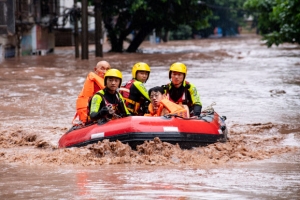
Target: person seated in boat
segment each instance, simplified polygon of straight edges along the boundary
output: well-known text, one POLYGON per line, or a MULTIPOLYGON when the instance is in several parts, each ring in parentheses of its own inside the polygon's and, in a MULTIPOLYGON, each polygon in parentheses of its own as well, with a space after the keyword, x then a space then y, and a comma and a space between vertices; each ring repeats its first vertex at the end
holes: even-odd
POLYGON ((177 115, 186 118, 190 117, 189 116, 189 111, 185 108, 184 107, 172 102, 166 98, 165 92, 163 87, 157 86, 155 87, 154 87, 149 90, 149 94, 151 102, 149 105, 148 110, 149 110, 149 114, 145 114, 144 116, 163 116, 168 114, 177 115))
POLYGON ((74 117, 73 122, 74 124, 74 120, 78 117, 80 121, 83 125, 87 122, 88 118, 88 103, 89 101, 96 92, 102 89, 104 89, 104 74, 105 74, 107 70, 111 68, 110 64, 106 61, 99 61, 95 67, 94 68, 94 72, 90 72, 87 76, 82 89, 79 95, 78 96, 76 103, 76 109, 77 111, 74 117))
POLYGON ((148 79, 150 74, 150 69, 149 65, 143 62, 137 62, 132 68, 132 79, 125 84, 125 85, 120 88, 120 92, 124 98, 125 99, 125 103, 127 108, 132 115, 137 115, 141 116, 145 114, 147 111, 148 106, 150 102, 150 99, 147 90, 144 85, 148 79))
POLYGON ((200 116, 202 107, 202 102, 201 104, 200 96, 196 89, 195 85, 185 80, 187 73, 187 68, 185 64, 178 62, 171 64, 169 71, 169 79, 172 81, 166 85, 161 86, 164 87, 167 98, 168 99, 173 102, 177 104, 184 105, 188 107, 190 111, 190 116, 200 116))
POLYGON ((122 96, 117 90, 121 85, 122 79, 122 74, 119 70, 115 69, 110 69, 105 73, 104 80, 104 84, 105 88, 95 93, 95 94, 90 102, 90 104, 89 109, 90 107, 89 116, 91 121, 96 121, 100 119, 107 119, 105 120, 115 119, 128 116, 130 115, 130 113, 127 109, 125 105, 124 100, 122 96))

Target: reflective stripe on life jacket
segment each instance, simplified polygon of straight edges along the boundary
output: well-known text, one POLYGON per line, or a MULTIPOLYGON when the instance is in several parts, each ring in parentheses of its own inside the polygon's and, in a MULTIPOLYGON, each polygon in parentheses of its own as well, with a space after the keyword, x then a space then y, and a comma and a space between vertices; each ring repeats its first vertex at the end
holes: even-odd
POLYGON ((140 102, 137 102, 129 98, 130 96, 130 89, 134 83, 135 79, 133 79, 129 81, 124 85, 126 86, 121 86, 121 88, 119 90, 120 93, 123 97, 125 101, 125 104, 128 110, 129 111, 134 114, 138 114, 138 110, 140 109, 140 102))
POLYGON ((119 90, 120 94, 122 95, 124 99, 129 98, 130 93, 130 89, 134 81, 134 79, 133 79, 129 81, 123 86, 121 86, 121 88, 119 90))
POLYGON ((128 98, 130 94, 130 90, 129 89, 125 87, 121 87, 119 90, 120 93, 123 97, 125 101, 125 104, 128 110, 132 113, 138 114, 137 113, 137 112, 140 106, 140 103, 138 102, 136 102, 128 98), (130 103, 133 106, 129 106, 130 103))

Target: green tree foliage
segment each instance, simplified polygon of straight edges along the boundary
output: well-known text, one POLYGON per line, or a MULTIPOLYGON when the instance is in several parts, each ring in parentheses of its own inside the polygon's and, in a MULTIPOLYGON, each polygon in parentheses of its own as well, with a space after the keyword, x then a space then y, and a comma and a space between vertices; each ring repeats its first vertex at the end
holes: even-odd
POLYGON ((126 41, 129 34, 134 33, 134 37, 126 51, 129 52, 135 52, 140 45, 149 34, 155 29, 159 32, 160 30, 164 29, 165 31, 174 30, 180 25, 188 25, 195 29, 199 29, 208 26, 207 20, 210 13, 209 9, 205 5, 199 4, 199 0, 121 0, 101 0, 102 17, 106 28, 111 45, 111 51, 118 52, 123 52, 123 42, 126 41))
POLYGON ((191 39, 192 35, 192 28, 190 26, 186 25, 179 25, 177 29, 170 32, 170 36, 169 36, 170 38, 168 39, 173 40, 184 40, 191 39))
POLYGON ((222 32, 223 36, 232 35, 238 33, 238 27, 242 25, 244 22, 244 18, 245 12, 243 6, 243 5, 245 1, 243 0, 206 0, 201 2, 206 5, 211 10, 213 14, 209 19, 209 23, 210 27, 206 29, 204 29, 199 32, 202 37, 207 37, 213 33, 215 27, 218 27, 222 29, 222 32))
POLYGON ((285 42, 294 43, 300 44, 300 0, 247 0, 244 5, 246 9, 252 10, 254 16, 257 21, 257 25, 260 32, 263 36, 263 39, 270 48, 273 44, 277 45, 281 44, 285 42))

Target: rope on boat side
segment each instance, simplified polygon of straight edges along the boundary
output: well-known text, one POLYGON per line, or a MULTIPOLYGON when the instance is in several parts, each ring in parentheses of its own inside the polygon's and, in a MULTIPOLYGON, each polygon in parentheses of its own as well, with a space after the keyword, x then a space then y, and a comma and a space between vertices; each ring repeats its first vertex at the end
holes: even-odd
POLYGON ((217 104, 214 102, 212 102, 210 106, 207 107, 201 112, 210 114, 214 113, 214 109, 213 106, 217 104))

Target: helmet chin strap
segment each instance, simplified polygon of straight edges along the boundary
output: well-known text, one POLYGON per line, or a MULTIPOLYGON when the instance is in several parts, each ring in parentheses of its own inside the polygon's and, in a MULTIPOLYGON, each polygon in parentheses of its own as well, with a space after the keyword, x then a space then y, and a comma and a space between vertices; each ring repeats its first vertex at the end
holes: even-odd
POLYGON ((177 88, 179 88, 183 83, 182 81, 181 83, 177 84, 171 83, 177 88))
POLYGON ((178 88, 182 85, 180 84, 175 84, 177 85, 174 84, 175 87, 178 88))
POLYGON ((115 94, 113 93, 117 92, 110 89, 107 87, 106 86, 107 91, 111 94, 115 94))

